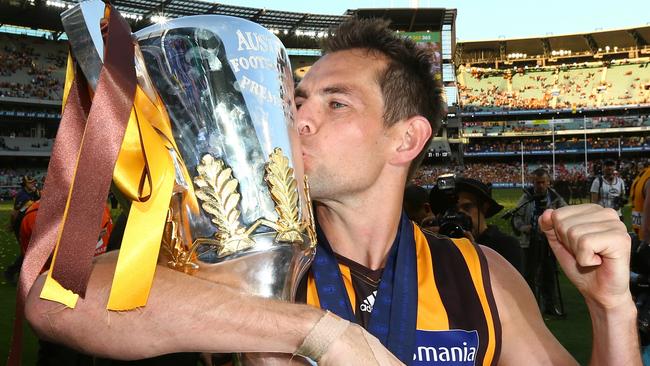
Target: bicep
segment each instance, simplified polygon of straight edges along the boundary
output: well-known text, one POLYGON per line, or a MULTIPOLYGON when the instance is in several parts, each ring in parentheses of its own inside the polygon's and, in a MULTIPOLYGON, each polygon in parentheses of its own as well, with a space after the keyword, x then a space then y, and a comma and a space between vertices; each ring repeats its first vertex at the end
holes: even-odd
POLYGON ((504 366, 528 364, 535 365, 558 365, 577 364, 573 358, 548 329, 544 323, 532 293, 523 278, 501 257, 489 248, 483 248, 489 263, 491 283, 502 327, 502 346, 499 364, 504 366))

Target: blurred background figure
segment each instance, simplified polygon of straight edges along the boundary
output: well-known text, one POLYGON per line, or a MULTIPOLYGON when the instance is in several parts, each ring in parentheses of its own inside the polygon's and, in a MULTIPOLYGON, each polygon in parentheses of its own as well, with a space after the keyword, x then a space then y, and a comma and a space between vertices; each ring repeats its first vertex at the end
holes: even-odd
POLYGON ((503 232, 495 225, 488 225, 487 219, 497 214, 504 207, 492 198, 490 187, 480 181, 469 178, 454 178, 453 176, 443 175, 438 179, 438 183, 432 188, 429 198, 431 209, 437 217, 440 228, 440 234, 452 237, 466 237, 475 242, 489 247, 497 252, 507 260, 519 271, 523 271, 523 259, 518 239, 503 232))
POLYGON ((426 189, 420 186, 413 184, 408 184, 405 189, 403 203, 403 207, 410 220, 421 226, 425 220, 430 221, 431 217, 433 216, 428 201, 428 194, 426 189))
POLYGON ((520 243, 524 251, 524 276, 534 293, 543 314, 553 316, 565 316, 559 285, 557 263, 544 234, 539 230, 538 219, 547 208, 556 209, 567 205, 563 198, 554 190, 550 187, 551 183, 549 172, 541 168, 534 170, 531 176, 532 187, 525 188, 523 193, 513 211, 512 222, 513 229, 521 234, 520 243))
MULTIPOLYGON (((21 177, 20 188, 15 197, 13 207, 10 216, 10 226, 17 240, 19 240, 19 236, 20 226, 27 210, 34 202, 40 199, 40 190, 38 189, 36 179, 26 175, 21 177)), ((19 254, 11 265, 10 264, 3 274, 8 283, 17 284, 17 277, 20 271, 23 259, 23 255, 19 254)))
POLYGON ((619 217, 623 222, 623 216, 622 207, 627 203, 625 183, 624 180, 615 174, 616 166, 616 161, 608 159, 603 163, 602 174, 598 175, 592 182, 590 191, 591 195, 591 202, 601 205, 602 207, 611 208, 617 211, 619 217))

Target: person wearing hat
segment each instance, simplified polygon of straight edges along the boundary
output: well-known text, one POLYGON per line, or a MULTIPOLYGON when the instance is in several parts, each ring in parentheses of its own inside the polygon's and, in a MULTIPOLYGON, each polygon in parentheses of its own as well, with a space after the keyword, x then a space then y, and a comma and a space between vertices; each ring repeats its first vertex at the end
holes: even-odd
MULTIPOLYGON (((493 249, 503 257, 515 268, 521 273, 523 269, 523 257, 519 242, 516 238, 503 232, 495 225, 488 225, 487 219, 502 211, 503 207, 491 197, 491 188, 479 180, 468 178, 457 178, 455 182, 455 194, 457 198, 457 210, 471 219, 471 229, 465 231, 465 236, 478 243, 493 249)), ((430 200, 430 204, 434 212, 442 213, 447 210, 450 203, 436 197, 438 193, 434 187, 430 200)))

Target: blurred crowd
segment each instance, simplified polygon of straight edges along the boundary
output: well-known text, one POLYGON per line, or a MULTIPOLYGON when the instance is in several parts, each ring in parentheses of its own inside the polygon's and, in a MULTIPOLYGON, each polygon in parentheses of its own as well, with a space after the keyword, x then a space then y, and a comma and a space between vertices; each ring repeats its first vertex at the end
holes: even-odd
POLYGON ((21 178, 24 176, 29 176, 34 178, 38 187, 42 188, 47 170, 45 166, 42 168, 18 168, 14 169, 10 168, 6 168, 0 169, 0 200, 4 201, 13 200, 19 190, 21 182, 21 178))
MULTIPOLYGON (((512 152, 516 153, 522 150, 522 142, 525 151, 549 151, 553 150, 553 141, 547 137, 545 138, 507 139, 483 139, 471 144, 465 145, 465 152, 473 153, 488 152, 512 152)), ((576 136, 570 137, 559 137, 555 139, 555 150, 584 150, 584 138, 576 136)), ((587 137, 587 149, 617 149, 619 146, 619 138, 605 137, 587 137)), ((621 148, 634 147, 650 147, 648 139, 644 136, 627 136, 620 138, 620 144, 621 148)))
POLYGON ((65 69, 66 59, 65 47, 57 47, 58 43, 37 39, 26 42, 27 38, 3 33, 0 38, 0 97, 34 98, 50 100, 61 100, 63 87, 63 73, 65 69), (47 41, 48 46, 42 48, 38 46, 47 41))
MULTIPOLYGON (((422 186, 430 186, 436 183, 437 177, 443 174, 451 173, 460 176, 494 184, 520 184, 522 179, 521 162, 483 162, 481 163, 469 163, 462 166, 458 165, 453 167, 441 166, 421 166, 411 183, 422 186)), ((603 161, 599 160, 590 160, 588 164, 588 174, 585 174, 584 163, 559 163, 555 165, 555 176, 552 183, 568 202, 571 198, 578 199, 583 199, 587 197, 587 186, 591 179, 601 173, 603 161)), ((634 178, 641 167, 650 165, 650 158, 638 158, 618 160, 616 174, 625 181, 626 187, 630 187, 634 178)), ((539 168, 545 168, 553 177, 553 168, 551 164, 545 163, 525 163, 524 168, 524 177, 539 168)))
POLYGON ((635 127, 650 126, 650 116, 646 115, 637 115, 633 116, 614 116, 567 119, 527 121, 469 122, 463 122, 463 134, 478 134, 483 136, 496 135, 502 135, 528 133, 549 133, 552 128, 556 131, 571 130, 596 129, 614 128, 635 127))
POLYGON ((506 69, 481 68, 468 66, 459 67, 458 72, 460 104, 467 111, 482 111, 496 108, 507 109, 571 109, 592 108, 608 106, 650 104, 650 59, 646 58, 556 65, 543 67, 517 67, 506 69))

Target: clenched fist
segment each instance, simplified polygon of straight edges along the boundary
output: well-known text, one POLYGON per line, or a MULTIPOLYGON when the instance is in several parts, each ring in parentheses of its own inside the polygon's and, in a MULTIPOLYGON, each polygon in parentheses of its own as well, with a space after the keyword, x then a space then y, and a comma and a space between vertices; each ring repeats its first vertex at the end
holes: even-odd
POLYGON ((629 265, 631 246, 631 240, 624 225, 620 220, 615 210, 594 204, 585 204, 564 207, 555 210, 547 209, 539 219, 539 226, 546 236, 550 246, 567 276, 587 300, 604 309, 610 309, 629 302, 631 298, 629 287, 629 265))

